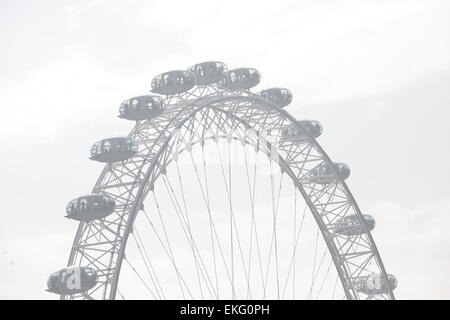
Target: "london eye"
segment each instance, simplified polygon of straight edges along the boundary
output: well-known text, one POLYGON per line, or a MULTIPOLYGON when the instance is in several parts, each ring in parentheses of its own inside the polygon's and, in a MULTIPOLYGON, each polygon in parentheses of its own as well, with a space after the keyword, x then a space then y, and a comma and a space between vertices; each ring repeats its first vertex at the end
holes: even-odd
POLYGON ((66 208, 66 217, 78 224, 67 266, 52 274, 48 280, 48 290, 65 299, 376 299, 395 299, 393 292, 397 285, 397 279, 386 271, 372 235, 376 228, 375 217, 360 210, 345 181, 350 175, 350 168, 341 160, 333 162, 316 140, 323 134, 323 126, 316 120, 296 119, 286 110, 293 101, 293 93, 285 88, 274 87, 257 92, 251 91, 261 80, 261 74, 254 68, 228 69, 224 63, 212 61, 197 64, 187 69, 171 71, 155 76, 151 83, 151 94, 128 98, 120 104, 118 116, 135 124, 128 136, 100 139, 91 146, 90 159, 105 165, 90 193, 70 200, 66 208))

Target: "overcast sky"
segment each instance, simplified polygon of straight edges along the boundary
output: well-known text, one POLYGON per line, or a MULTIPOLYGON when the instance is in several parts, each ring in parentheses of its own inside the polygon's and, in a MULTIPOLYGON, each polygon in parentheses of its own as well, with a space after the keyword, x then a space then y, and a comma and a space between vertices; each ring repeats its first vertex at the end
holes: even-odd
POLYGON ((120 102, 132 96, 148 93, 152 77, 164 71, 182 69, 205 60, 224 61, 231 68, 246 66, 257 68, 263 76, 258 89, 274 86, 290 87, 295 101, 286 109, 299 119, 318 119, 324 127, 324 133, 318 140, 333 160, 346 162, 353 169, 348 184, 363 211, 372 214, 378 222, 373 234, 388 272, 396 275, 400 283, 395 295, 400 299, 450 298, 450 169, 450 125, 450 2, 437 0, 279 1, 64 1, 0 1, 0 195, 0 298, 56 298, 44 291, 48 274, 66 265, 77 224, 63 218, 66 201, 90 191, 101 171, 102 165, 88 160, 90 144, 103 137, 127 134, 133 124, 116 118, 120 102))

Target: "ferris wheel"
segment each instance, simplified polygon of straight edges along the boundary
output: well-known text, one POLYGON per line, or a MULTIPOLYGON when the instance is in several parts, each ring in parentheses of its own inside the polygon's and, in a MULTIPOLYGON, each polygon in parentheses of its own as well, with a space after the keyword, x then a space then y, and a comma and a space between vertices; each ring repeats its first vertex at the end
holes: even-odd
POLYGON ((375 226, 375 219, 367 214, 362 214, 345 181, 351 175, 347 164, 332 161, 316 140, 322 133, 321 123, 311 120, 297 120, 285 110, 294 97, 289 89, 271 88, 255 93, 249 91, 261 81, 260 73, 254 68, 228 69, 224 63, 211 61, 197 64, 185 70, 170 71, 154 77, 151 84, 152 94, 127 99, 119 107, 119 117, 136 123, 127 137, 106 138, 93 144, 90 158, 105 165, 91 193, 76 198, 67 204, 67 217, 79 222, 67 266, 51 275, 48 280, 48 291, 58 294, 61 299, 350 299, 394 299, 393 291, 397 285, 396 277, 386 272, 371 233, 375 226))

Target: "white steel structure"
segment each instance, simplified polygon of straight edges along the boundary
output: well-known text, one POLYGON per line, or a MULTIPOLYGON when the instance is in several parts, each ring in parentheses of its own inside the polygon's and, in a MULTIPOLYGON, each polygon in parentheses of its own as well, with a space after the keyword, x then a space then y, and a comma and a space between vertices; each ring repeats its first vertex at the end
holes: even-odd
POLYGON ((122 287, 121 274, 125 267, 151 299, 226 299, 305 298, 394 299, 395 277, 387 274, 371 234, 376 222, 370 215, 363 215, 345 182, 350 172, 346 165, 332 162, 315 139, 323 132, 317 121, 297 121, 283 108, 293 100, 290 90, 275 88, 253 94, 249 89, 259 83, 260 75, 255 69, 242 68, 228 71, 224 63, 206 62, 194 66, 185 71, 173 71, 155 77, 152 83, 152 92, 165 96, 141 96, 124 101, 120 109, 120 117, 137 122, 127 137, 107 139, 97 142, 91 151, 92 159, 106 163, 90 195, 73 200, 68 207, 68 216, 80 221, 70 253, 68 267, 88 268, 90 282, 83 283, 83 272, 77 272, 81 279, 77 291, 67 288, 68 271, 53 274, 49 281, 49 290, 60 294, 62 299, 107 299, 124 298, 128 295, 122 287), (221 153, 218 147, 216 169, 222 179, 223 189, 216 188, 209 174, 213 170, 206 165, 205 152, 216 146, 240 146, 245 151, 240 174, 233 174, 235 167, 226 161, 231 153, 221 153), (257 163, 250 165, 247 161, 248 152, 267 155, 266 163, 272 171, 266 174, 267 186, 257 180, 257 163), (302 257, 298 247, 304 227, 305 211, 311 220, 313 240, 308 243, 314 257, 302 257), (300 266, 308 260, 313 269, 306 273, 309 282, 302 297, 299 279, 305 271, 300 266), (257 208, 258 190, 267 193, 268 208, 257 208), (191 162, 190 179, 186 169, 180 170, 179 162, 183 157, 191 162), (241 210, 243 191, 236 192, 232 189, 236 186, 247 193, 248 210, 241 210), (141 258, 141 262, 133 262, 128 253, 131 245, 141 258), (290 183, 292 196, 284 197, 284 183, 290 183), (195 187, 198 197, 193 203, 188 195, 195 187), (290 202, 294 209, 289 214, 281 208, 290 202), (262 210, 271 211, 270 217, 257 216, 262 210), (219 197, 223 204, 215 207, 211 200, 219 197), (153 234, 153 242, 146 240, 149 233, 153 234), (301 200, 306 208, 297 204, 301 200))

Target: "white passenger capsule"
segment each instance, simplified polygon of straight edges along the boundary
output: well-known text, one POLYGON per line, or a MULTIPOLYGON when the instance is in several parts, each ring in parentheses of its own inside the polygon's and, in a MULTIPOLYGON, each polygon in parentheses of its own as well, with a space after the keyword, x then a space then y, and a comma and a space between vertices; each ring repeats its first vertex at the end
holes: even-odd
POLYGON ((261 91, 259 94, 260 95, 268 101, 280 107, 284 107, 288 105, 292 102, 293 96, 290 90, 285 88, 269 88, 271 89, 266 89, 261 91))
POLYGON ((104 218, 109 215, 114 211, 115 207, 115 201, 109 196, 105 194, 99 193, 79 197, 70 201, 66 208, 67 218, 73 219, 79 221, 89 221, 104 218))
POLYGON ((303 142, 310 140, 311 138, 315 139, 319 137, 322 133, 323 129, 321 125, 318 121, 312 120, 302 120, 296 122, 301 128, 294 124, 287 125, 281 129, 281 137, 282 141, 303 142))
POLYGON ((247 90, 259 84, 261 77, 260 73, 256 69, 252 68, 241 68, 237 69, 231 70, 225 73, 225 78, 221 81, 220 86, 228 90, 233 91, 247 90))
POLYGON ((322 164, 313 169, 308 177, 309 182, 311 183, 324 184, 328 184, 336 182, 337 178, 332 166, 334 166, 336 170, 342 179, 345 180, 349 177, 350 173, 350 168, 346 164, 342 163, 334 163, 331 165, 327 163, 322 163, 322 164))
POLYGON ((214 84, 219 82, 225 78, 225 72, 227 71, 227 67, 224 63, 220 62, 212 61, 208 61, 191 66, 188 70, 194 73, 196 77, 196 85, 207 85, 214 84))
POLYGON ((377 274, 373 274, 366 276, 368 277, 358 279, 355 284, 356 290, 363 293, 368 294, 366 295, 384 294, 389 292, 389 290, 393 290, 397 287, 398 283, 397 279, 392 274, 387 274, 387 280, 379 273, 375 273, 377 274))
POLYGON ((138 149, 137 145, 131 138, 125 137, 115 137, 113 138, 108 138, 97 142, 92 146, 91 151, 91 155, 90 159, 96 161, 108 163, 112 163, 126 160, 132 157, 137 153, 138 149))
POLYGON ((196 78, 193 72, 186 70, 175 70, 158 75, 154 77, 151 84, 152 92, 159 94, 166 95, 180 94, 193 88, 196 84, 196 78))
MULTIPOLYGON (((359 235, 365 233, 364 227, 361 223, 360 218, 356 215, 350 215, 345 217, 338 220, 335 226, 334 231, 335 233, 340 234, 352 236, 353 235, 359 235)), ((375 219, 371 216, 364 213, 363 218, 364 222, 368 230, 371 231, 375 228, 375 219)))
POLYGON ((145 95, 143 96, 133 97, 122 102, 119 109, 119 117, 124 119, 136 121, 150 119, 162 113, 165 108, 163 100, 160 96, 145 95))

